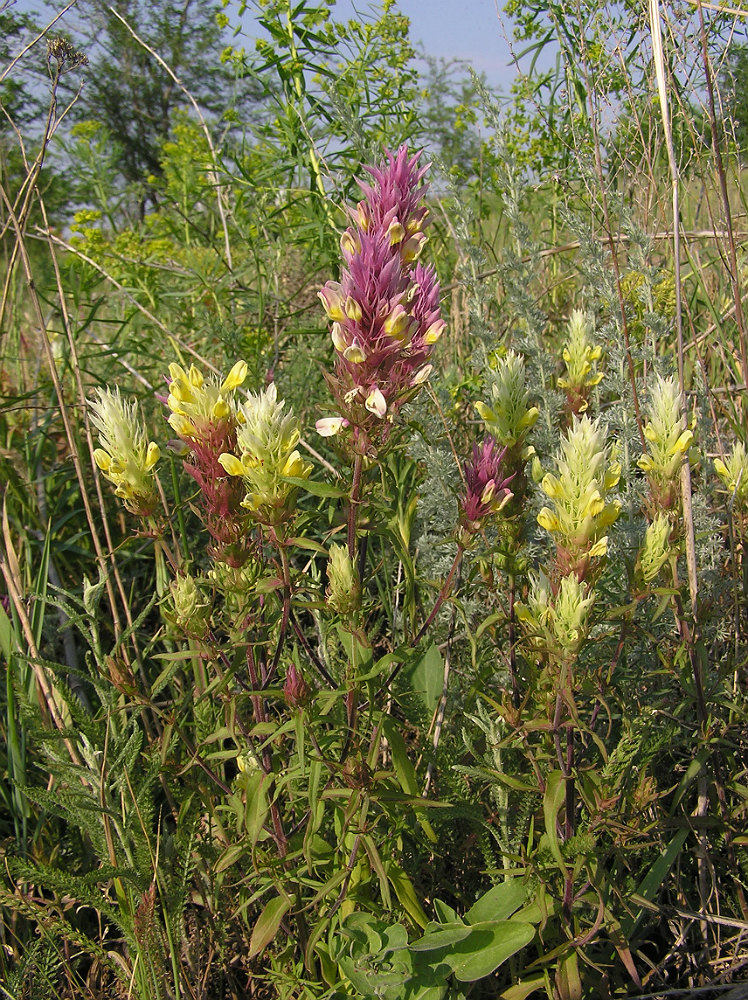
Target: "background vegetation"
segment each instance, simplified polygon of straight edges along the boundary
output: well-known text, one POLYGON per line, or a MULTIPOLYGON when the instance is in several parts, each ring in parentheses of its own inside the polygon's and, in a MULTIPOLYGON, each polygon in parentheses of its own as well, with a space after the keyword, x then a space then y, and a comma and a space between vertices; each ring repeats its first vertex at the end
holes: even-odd
POLYGON ((746 12, 740 4, 509 3, 514 48, 527 71, 502 100, 462 67, 418 57, 395 2, 346 23, 327 2, 275 0, 221 7, 204 0, 109 5, 83 0, 42 25, 0 0, 0 404, 2 511, 0 650, 7 678, 0 697, 0 993, 7 997, 381 997, 390 1000, 547 996, 553 1000, 643 995, 740 982, 748 963, 747 749, 748 515, 746 268, 746 12), (387 306, 386 362, 352 339, 358 308, 326 282, 343 281, 383 195, 364 172, 405 146, 429 163, 428 192, 406 171, 413 202, 380 248, 401 281, 387 306), (413 256, 439 276, 444 326, 416 302, 431 282, 413 256), (251 51, 232 30, 251 15, 261 40, 251 51))

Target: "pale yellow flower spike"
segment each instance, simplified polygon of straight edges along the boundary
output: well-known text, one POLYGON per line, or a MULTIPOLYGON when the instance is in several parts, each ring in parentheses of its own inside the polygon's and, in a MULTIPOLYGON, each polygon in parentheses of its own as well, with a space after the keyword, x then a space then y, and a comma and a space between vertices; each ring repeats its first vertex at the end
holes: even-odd
POLYGON ((683 429, 679 388, 674 378, 658 378, 650 397, 647 415, 648 421, 644 428, 644 435, 649 445, 647 452, 641 455, 637 464, 650 478, 662 493, 678 481, 681 465, 693 441, 693 432, 689 429, 683 429))
POLYGON ((734 446, 732 453, 726 457, 728 461, 724 462, 718 458, 714 460, 714 467, 726 491, 730 496, 731 502, 740 504, 744 506, 748 505, 748 455, 744 444, 738 440, 734 446))
POLYGON ((538 524, 557 537, 557 543, 575 559, 587 556, 598 557, 606 555, 608 540, 606 530, 619 516, 620 504, 618 500, 609 498, 608 494, 618 483, 620 476, 620 464, 611 458, 611 450, 606 441, 607 429, 599 420, 593 421, 586 416, 575 417, 572 426, 562 441, 556 457, 557 474, 548 473, 542 478, 541 487, 555 508, 543 507, 537 516, 538 524))
POLYGON ((103 474, 115 487, 115 495, 121 498, 132 512, 143 515, 149 513, 155 505, 156 495, 153 470, 161 454, 156 442, 147 442, 145 431, 139 422, 137 400, 130 403, 123 401, 118 388, 112 390, 98 388, 97 399, 89 401, 92 423, 98 432, 101 447, 96 449, 93 454, 96 464, 103 474))
POLYGON ((242 477, 247 491, 241 505, 267 523, 280 523, 291 514, 296 488, 285 479, 307 479, 313 467, 305 462, 295 447, 301 437, 297 419, 292 413, 284 410, 284 400, 278 401, 276 385, 272 383, 257 395, 251 393, 239 409, 239 423, 237 435, 237 447, 241 457, 226 453, 220 454, 218 461, 229 475, 242 477))
POLYGON ((486 426, 487 432, 491 434, 499 444, 510 448, 523 441, 539 416, 538 407, 528 405, 530 394, 526 387, 524 357, 509 349, 505 356, 494 363, 487 372, 486 379, 490 388, 491 400, 490 405, 480 401, 475 403, 476 410, 486 426))
POLYGON ((170 363, 169 368, 171 379, 167 403, 172 413, 167 421, 181 438, 198 438, 211 423, 238 418, 233 394, 243 384, 247 374, 247 364, 243 361, 237 361, 223 381, 213 376, 206 380, 200 371, 193 364, 187 373, 178 363, 170 363))

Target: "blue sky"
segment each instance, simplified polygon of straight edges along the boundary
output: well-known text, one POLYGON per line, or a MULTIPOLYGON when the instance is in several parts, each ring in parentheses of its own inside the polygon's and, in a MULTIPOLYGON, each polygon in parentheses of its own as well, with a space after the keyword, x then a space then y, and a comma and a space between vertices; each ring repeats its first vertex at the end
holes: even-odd
MULTIPOLYGON (((435 57, 464 60, 470 63, 476 71, 484 73, 490 85, 497 89, 507 91, 516 75, 499 13, 504 0, 397 0, 399 10, 411 20, 411 39, 416 47, 435 57)), ((354 16, 356 10, 367 13, 377 6, 369 0, 337 0, 334 16, 344 19, 354 16)), ((44 8, 46 12, 60 10, 65 4, 65 0, 53 0, 44 4, 43 0, 17 0, 16 9, 37 12, 44 8)), ((67 25, 75 22, 75 9, 65 18, 67 25)), ((227 11, 230 17, 236 10, 236 4, 231 2, 227 11)), ((245 24, 250 20, 251 2, 245 17, 245 24)), ((116 8, 118 0, 110 0, 116 8)))

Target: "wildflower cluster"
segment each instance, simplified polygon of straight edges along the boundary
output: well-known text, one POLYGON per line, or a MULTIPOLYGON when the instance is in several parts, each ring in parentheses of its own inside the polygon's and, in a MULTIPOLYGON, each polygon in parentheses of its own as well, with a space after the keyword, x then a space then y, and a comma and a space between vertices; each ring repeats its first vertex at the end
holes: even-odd
POLYGON ((169 364, 170 380, 167 404, 171 412, 168 422, 181 438, 196 441, 202 440, 210 436, 213 428, 229 422, 235 416, 234 393, 244 383, 247 373, 247 363, 238 360, 224 380, 214 377, 207 380, 193 364, 187 372, 177 363, 169 364))
POLYGON ((582 579, 592 558, 606 555, 608 540, 606 529, 618 518, 620 502, 608 496, 620 480, 620 464, 612 458, 610 449, 606 442, 607 428, 597 420, 574 416, 572 426, 563 438, 556 458, 557 474, 548 473, 542 478, 541 489, 553 503, 554 510, 544 506, 538 515, 537 522, 555 537, 558 547, 558 568, 562 576, 572 572, 582 579))
POLYGON ((693 434, 691 430, 683 428, 679 390, 674 378, 663 378, 658 376, 656 384, 650 398, 644 435, 648 443, 648 450, 638 459, 638 466, 647 474, 655 507, 669 509, 673 507, 679 494, 679 479, 680 467, 691 445, 693 434))
POLYGON ((718 458, 714 460, 714 467, 732 503, 745 508, 748 504, 748 455, 744 443, 736 442, 730 455, 726 457, 726 462, 718 458))
POLYGON ((218 460, 219 455, 236 447, 238 418, 235 394, 246 378, 247 364, 239 360, 224 379, 215 376, 207 378, 193 365, 187 371, 175 362, 169 365, 168 423, 180 438, 189 454, 184 467, 200 487, 205 523, 216 544, 216 555, 239 566, 244 558, 242 541, 245 531, 244 518, 240 510, 241 492, 237 484, 228 479, 218 460))
POLYGON ((594 594, 585 582, 580 581, 574 574, 563 577, 557 588, 553 587, 549 578, 542 572, 532 578, 530 590, 526 602, 517 604, 517 615, 532 645, 539 649, 553 653, 569 660, 575 656, 587 635, 589 613, 594 601, 594 594))
POLYGON ((93 456, 97 466, 108 480, 114 484, 116 496, 120 497, 131 512, 140 515, 148 515, 157 503, 153 470, 160 456, 160 450, 154 442, 148 442, 145 431, 139 422, 137 400, 129 403, 122 400, 119 389, 112 390, 98 388, 96 392, 97 398, 90 401, 92 423, 98 429, 101 447, 94 450, 93 456))
MULTIPOLYGON (((505 355, 489 366, 487 378, 490 394, 490 404, 480 401, 474 405, 488 431, 501 446, 513 450, 523 450, 526 436, 537 420, 539 413, 538 407, 529 405, 530 394, 526 387, 525 366, 524 357, 510 349, 505 355)), ((529 457, 526 452, 522 457, 529 457)))
POLYGON ((358 430, 355 436, 360 452, 387 439, 393 418, 401 406, 415 396, 432 371, 428 360, 446 325, 440 316, 439 287, 434 270, 416 262, 426 239, 427 209, 422 202, 427 188, 422 181, 428 167, 418 167, 418 154, 410 158, 404 145, 394 154, 387 152, 387 161, 382 167, 366 167, 374 183, 360 183, 365 198, 350 213, 352 223, 340 239, 343 262, 341 282, 330 281, 318 292, 332 326, 331 334, 336 353, 335 371, 327 376, 339 413, 317 422, 318 433, 328 437, 350 426, 358 430))
POLYGON ((487 436, 481 445, 474 444, 472 458, 464 465, 465 492, 460 503, 460 519, 463 529, 469 535, 479 530, 485 518, 499 511, 506 505, 513 495, 508 487, 513 477, 502 477, 502 463, 506 450, 500 448, 493 437, 487 436))
POLYGON ((566 342, 562 354, 566 369, 566 375, 558 379, 558 385, 567 392, 567 407, 570 413, 580 414, 588 410, 590 390, 603 379, 603 372, 597 370, 596 362, 602 357, 602 347, 593 344, 594 320, 592 316, 580 310, 574 310, 571 314, 568 322, 566 342))
POLYGON ((210 602, 205 598, 200 590, 194 577, 188 573, 182 573, 173 580, 170 586, 171 603, 173 610, 171 614, 176 625, 186 634, 197 637, 203 637, 207 631, 210 615, 210 602))
POLYGON ((300 437, 299 420, 290 412, 284 412, 285 401, 277 399, 276 385, 272 383, 258 394, 250 393, 238 410, 238 427, 236 445, 239 456, 226 452, 219 455, 218 461, 226 473, 243 481, 245 492, 240 504, 258 520, 268 524, 278 524, 288 519, 293 510, 297 488, 286 479, 307 479, 313 467, 302 459, 296 447, 300 437))
POLYGON ((328 584, 327 595, 327 605, 345 619, 354 616, 361 606, 361 586, 358 573, 349 554, 347 546, 332 543, 329 550, 329 559, 327 569, 328 584))
POLYGON ((671 551, 670 539, 673 529, 673 525, 668 514, 659 511, 647 528, 644 541, 637 560, 637 568, 644 583, 648 585, 654 582, 664 564, 668 561, 671 551))
MULTIPOLYGON (((216 544, 212 554, 229 565, 239 569, 250 555, 247 540, 248 515, 261 523, 277 525, 292 516, 297 487, 293 480, 306 479, 312 470, 295 448, 301 436, 298 421, 278 399, 274 383, 257 394, 249 393, 242 404, 235 398, 247 375, 247 363, 238 361, 225 378, 204 376, 193 364, 188 370, 173 362, 169 367, 168 423, 178 435, 186 457, 185 468, 199 486, 203 502, 203 519, 216 544)), ((123 403, 118 391, 98 389, 96 400, 91 402, 93 422, 99 432, 102 446, 94 452, 95 460, 130 509, 141 514, 150 512, 155 502, 152 469, 158 459, 160 449, 152 442, 146 446, 145 434, 137 422, 137 403, 123 403)), ((176 595, 178 605, 189 604, 194 595, 186 577, 176 595)))

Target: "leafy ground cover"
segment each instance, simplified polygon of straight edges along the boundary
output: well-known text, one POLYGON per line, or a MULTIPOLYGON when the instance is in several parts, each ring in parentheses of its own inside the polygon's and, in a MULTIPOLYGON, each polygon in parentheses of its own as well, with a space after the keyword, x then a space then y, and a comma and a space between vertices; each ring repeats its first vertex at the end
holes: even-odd
MULTIPOLYGON (((746 449, 745 205, 742 160, 740 9, 512 6, 515 44, 538 54, 552 37, 560 50, 559 73, 525 75, 503 105, 479 82, 415 60, 405 21, 392 3, 349 24, 332 19, 329 5, 263 0, 253 12, 266 37, 253 54, 234 46, 219 54, 212 10, 186 50, 168 42, 178 9, 101 11, 88 23, 117 41, 116 74, 91 51, 98 81, 90 103, 78 87, 89 57, 54 24, 36 33, 4 6, 2 170, 2 529, 0 649, 7 672, 1 705, 0 987, 5 997, 371 998, 620 998, 741 982, 747 964, 746 687, 748 456, 746 449), (119 79, 146 131, 121 131, 110 117, 119 79), (204 103, 181 66, 215 67, 204 103), (32 67, 47 74, 44 111, 32 67)), ((224 31, 239 14, 227 6, 216 23, 224 31)))

